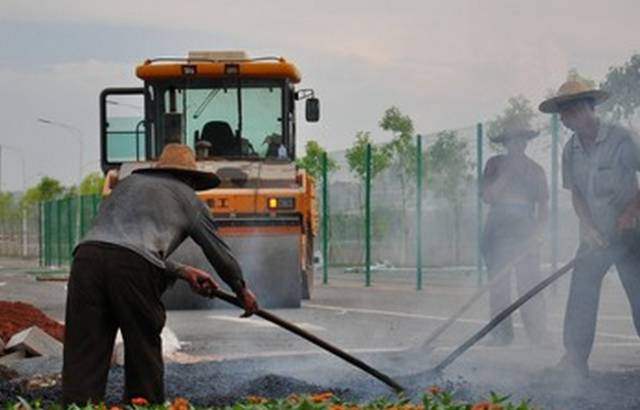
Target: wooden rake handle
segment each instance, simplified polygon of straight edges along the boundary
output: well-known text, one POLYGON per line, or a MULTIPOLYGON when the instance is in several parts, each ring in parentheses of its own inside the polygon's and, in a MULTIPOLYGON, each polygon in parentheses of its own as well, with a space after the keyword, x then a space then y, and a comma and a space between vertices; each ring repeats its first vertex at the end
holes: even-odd
POLYGON ((432 370, 436 373, 440 373, 455 360, 464 353, 522 305, 559 278, 571 270, 575 266, 576 260, 574 259, 549 276, 537 285, 520 297, 513 303, 495 316, 490 322, 464 342, 463 344, 451 353, 432 370))
MULTIPOLYGON (((385 374, 368 365, 362 361, 324 340, 304 330, 296 325, 260 308, 255 314, 260 317, 284 329, 297 335, 344 360, 376 378, 390 387, 397 393, 401 393, 405 390, 401 385, 385 374)), ((242 309, 244 307, 235 296, 219 289, 213 290, 213 296, 242 309)))

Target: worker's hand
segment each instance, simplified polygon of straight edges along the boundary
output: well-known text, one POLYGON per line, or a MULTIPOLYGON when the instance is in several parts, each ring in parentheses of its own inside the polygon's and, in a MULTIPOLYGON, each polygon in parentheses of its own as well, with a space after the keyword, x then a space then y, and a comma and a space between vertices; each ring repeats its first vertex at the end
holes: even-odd
POLYGON ((584 231, 586 241, 594 248, 604 248, 608 246, 608 244, 606 240, 600 232, 592 225, 588 224, 585 228, 585 233, 584 231))
POLYGON ((209 273, 191 266, 185 266, 179 271, 178 277, 186 281, 194 292, 206 297, 211 297, 214 291, 220 288, 210 275, 209 273))
POLYGON ((638 218, 638 210, 634 207, 628 207, 620 216, 617 221, 617 230, 620 232, 631 229, 633 229, 636 227, 638 218))
POLYGON ((246 287, 244 287, 237 295, 238 299, 242 304, 245 310, 245 312, 239 317, 245 318, 249 317, 258 311, 259 308, 257 302, 256 298, 253 292, 246 287))

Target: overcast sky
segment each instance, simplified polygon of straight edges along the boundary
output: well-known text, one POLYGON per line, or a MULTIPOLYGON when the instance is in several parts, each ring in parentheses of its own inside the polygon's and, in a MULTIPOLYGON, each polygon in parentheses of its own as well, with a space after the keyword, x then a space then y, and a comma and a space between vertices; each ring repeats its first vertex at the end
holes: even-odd
POLYGON ((419 133, 463 127, 492 118, 504 108, 508 97, 523 93, 537 105, 549 88, 557 88, 571 67, 599 82, 611 65, 621 65, 634 53, 640 52, 640 0, 542 0, 525 2, 516 0, 316 1, 216 1, 116 0, 104 1, 58 0, 54 1, 0 0, 0 113, 2 156, 1 190, 19 190, 23 186, 22 157, 26 166, 24 179, 29 187, 46 174, 69 184, 78 180, 79 138, 83 141, 83 174, 98 170, 98 93, 108 86, 134 86, 139 84, 133 73, 135 65, 152 56, 185 56, 188 50, 245 49, 251 56, 280 55, 295 62, 303 73, 303 86, 315 88, 322 105, 322 122, 300 126, 299 146, 314 138, 331 151, 349 146, 358 130, 370 130, 376 142, 389 138, 376 124, 386 108, 395 105, 412 117, 419 133), (78 129, 79 133, 36 122, 37 117, 66 123, 78 129))

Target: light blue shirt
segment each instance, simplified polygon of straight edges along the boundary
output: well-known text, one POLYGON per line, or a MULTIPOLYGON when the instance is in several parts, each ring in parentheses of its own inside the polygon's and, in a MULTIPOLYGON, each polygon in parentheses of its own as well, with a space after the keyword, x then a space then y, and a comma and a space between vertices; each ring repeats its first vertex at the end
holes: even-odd
POLYGON ((593 222, 600 232, 609 240, 614 239, 617 233, 616 228, 617 220, 625 208, 636 196, 638 192, 638 184, 636 172, 640 170, 640 153, 636 135, 626 128, 601 121, 598 133, 590 152, 585 151, 578 136, 574 134, 565 145, 563 150, 562 165, 563 187, 570 190, 577 190, 584 199, 592 217, 593 222))

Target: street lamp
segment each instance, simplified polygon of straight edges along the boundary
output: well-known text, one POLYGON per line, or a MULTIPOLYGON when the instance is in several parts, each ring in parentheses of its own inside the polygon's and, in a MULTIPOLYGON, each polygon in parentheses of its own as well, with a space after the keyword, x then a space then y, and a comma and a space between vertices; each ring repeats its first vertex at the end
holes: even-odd
POLYGON ((80 185, 82 178, 83 154, 84 149, 83 144, 83 134, 78 128, 71 125, 65 123, 42 118, 38 118, 37 121, 41 123, 49 125, 54 126, 68 130, 73 137, 77 139, 79 146, 79 153, 78 176, 78 191, 79 193, 80 185))
POLYGON ((83 156, 83 133, 76 127, 65 123, 42 118, 38 118, 37 121, 41 123, 62 128, 70 131, 70 135, 74 136, 77 139, 79 146, 78 181, 77 190, 76 222, 75 237, 77 242, 80 238, 80 223, 82 215, 81 205, 82 203, 81 198, 80 187, 82 180, 83 156))

